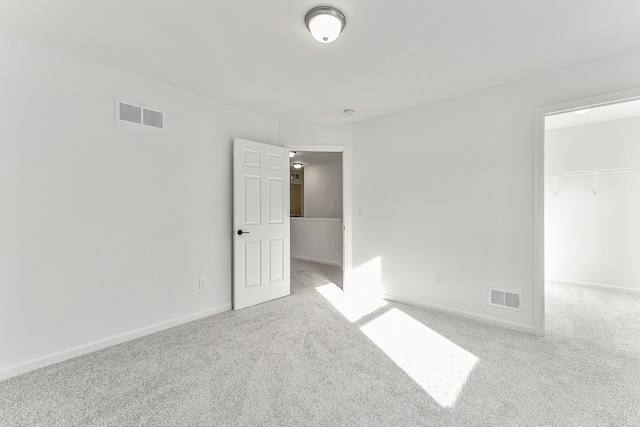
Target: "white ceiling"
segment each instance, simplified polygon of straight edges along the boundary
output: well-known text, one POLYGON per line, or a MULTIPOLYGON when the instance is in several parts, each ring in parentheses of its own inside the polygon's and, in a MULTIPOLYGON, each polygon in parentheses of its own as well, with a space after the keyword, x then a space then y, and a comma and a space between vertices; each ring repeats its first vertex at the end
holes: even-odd
POLYGON ((333 44, 321 44, 312 39, 303 22, 304 13, 320 3, 314 0, 123 0, 96 1, 80 0, 0 0, 0 30, 220 101, 283 120, 338 121, 357 121, 481 89, 638 46, 640 42, 640 0, 539 0, 535 1, 477 0, 436 1, 432 0, 333 0, 328 3, 344 11, 348 23, 341 37, 333 44), (351 107, 357 114, 346 118, 341 112, 351 107))

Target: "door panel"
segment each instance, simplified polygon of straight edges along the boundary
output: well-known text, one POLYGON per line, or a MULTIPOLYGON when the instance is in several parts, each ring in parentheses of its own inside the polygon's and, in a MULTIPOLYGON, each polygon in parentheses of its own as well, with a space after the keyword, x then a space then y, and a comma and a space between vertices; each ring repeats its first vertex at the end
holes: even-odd
POLYGON ((260 151, 253 150, 247 149, 243 149, 243 153, 244 157, 243 166, 248 167, 260 168, 261 160, 261 155, 260 151))
POLYGON ((284 243, 282 238, 270 239, 270 246, 269 250, 270 264, 269 268, 270 274, 269 273, 270 283, 277 283, 284 279, 284 243))
POLYGON ((244 202, 243 206, 244 214, 244 225, 259 225, 261 221, 261 178, 258 176, 243 175, 244 183, 244 202))
POLYGON ((245 272, 243 284, 246 289, 253 286, 260 286, 261 282, 261 249, 260 241, 243 241, 244 249, 245 265, 244 270, 245 272))
POLYGON ((284 166, 284 160, 289 158, 287 153, 286 157, 279 155, 271 153, 268 154, 269 164, 269 169, 274 170, 281 170, 286 169, 284 166))
POLYGON ((233 286, 233 306, 236 310, 290 294, 289 187, 288 152, 286 148, 240 139, 234 139, 234 150, 233 241, 234 245, 233 254, 234 269, 233 286))
POLYGON ((284 192, 285 188, 282 179, 276 178, 269 178, 269 224, 282 224, 284 219, 284 214, 282 207, 284 204, 284 192))

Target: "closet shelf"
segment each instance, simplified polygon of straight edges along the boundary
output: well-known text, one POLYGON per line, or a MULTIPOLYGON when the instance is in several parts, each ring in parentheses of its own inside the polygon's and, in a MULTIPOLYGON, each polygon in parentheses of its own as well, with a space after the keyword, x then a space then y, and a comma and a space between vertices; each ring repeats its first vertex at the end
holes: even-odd
POLYGON ((557 194, 557 190, 556 181, 557 177, 579 176, 582 175, 594 175, 593 192, 595 194, 597 193, 596 189, 597 177, 598 175, 607 174, 621 173, 636 172, 640 172, 640 167, 631 167, 627 168, 620 168, 608 169, 592 170, 569 172, 555 173, 553 174, 554 186, 553 191, 555 196, 557 194))

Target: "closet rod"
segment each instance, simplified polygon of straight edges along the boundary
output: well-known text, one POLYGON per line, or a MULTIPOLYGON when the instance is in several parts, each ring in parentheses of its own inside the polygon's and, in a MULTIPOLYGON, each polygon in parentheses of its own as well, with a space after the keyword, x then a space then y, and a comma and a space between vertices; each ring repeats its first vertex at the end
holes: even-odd
POLYGON ((553 176, 555 177, 560 176, 571 176, 582 175, 601 174, 614 173, 635 172, 640 171, 640 167, 632 167, 628 168, 604 169, 596 170, 592 170, 572 172, 555 173, 553 176))
POLYGON ((557 173, 553 174, 554 184, 554 188, 553 190, 555 196, 557 193, 556 178, 562 176, 570 176, 589 175, 593 174, 594 178, 593 193, 596 194, 596 190, 597 176, 601 174, 623 173, 630 172, 640 172, 640 167, 630 167, 628 168, 619 168, 609 169, 591 170, 583 171, 569 172, 557 173))

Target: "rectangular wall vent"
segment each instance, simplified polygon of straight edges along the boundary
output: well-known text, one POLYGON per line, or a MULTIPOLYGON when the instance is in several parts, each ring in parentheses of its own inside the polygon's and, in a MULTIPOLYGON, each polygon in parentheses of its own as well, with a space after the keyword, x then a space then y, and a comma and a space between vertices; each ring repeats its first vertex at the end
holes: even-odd
POLYGON ((520 311, 521 302, 522 302, 520 294, 498 289, 493 288, 489 288, 488 297, 488 304, 491 306, 520 311))
POLYGON ((118 116, 119 120, 123 120, 140 124, 142 121, 142 109, 139 107, 120 102, 119 105, 119 112, 118 116))
POLYGON ((145 108, 143 111, 143 124, 146 125, 161 128, 163 128, 163 113, 156 111, 150 110, 145 108))
POLYGON ((164 113, 126 102, 116 100, 115 105, 115 113, 116 120, 125 121, 160 128, 164 128, 165 118, 164 113))

